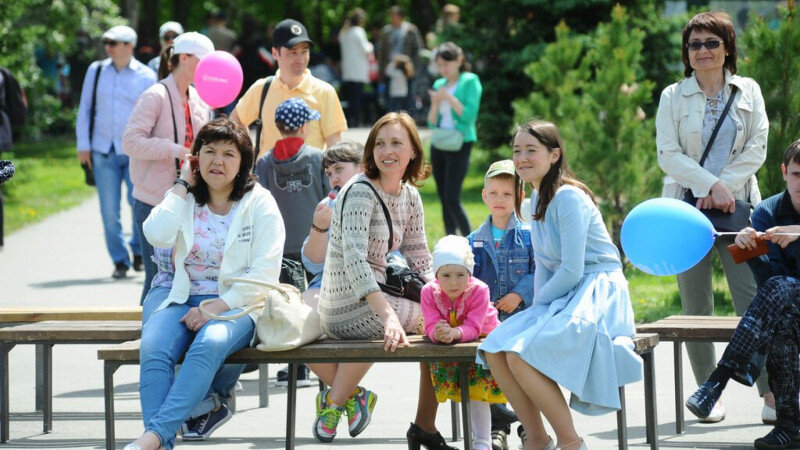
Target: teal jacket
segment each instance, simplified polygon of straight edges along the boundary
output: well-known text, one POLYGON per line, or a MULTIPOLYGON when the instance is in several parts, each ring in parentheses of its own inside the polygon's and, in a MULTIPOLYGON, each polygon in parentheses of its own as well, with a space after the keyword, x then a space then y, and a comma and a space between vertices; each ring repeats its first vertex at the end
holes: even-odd
MULTIPOLYGON (((455 124, 455 129, 464 134, 464 142, 474 142, 477 140, 476 123, 479 111, 482 92, 482 86, 479 77, 473 73, 469 72, 462 72, 459 78, 458 85, 453 95, 463 104, 462 116, 458 116, 453 110, 453 116, 455 124)), ((436 90, 444 86, 448 81, 444 78, 440 78, 435 81, 432 88, 436 90)), ((437 124, 430 123, 427 125, 432 128, 437 125, 440 118, 437 115, 437 124)))

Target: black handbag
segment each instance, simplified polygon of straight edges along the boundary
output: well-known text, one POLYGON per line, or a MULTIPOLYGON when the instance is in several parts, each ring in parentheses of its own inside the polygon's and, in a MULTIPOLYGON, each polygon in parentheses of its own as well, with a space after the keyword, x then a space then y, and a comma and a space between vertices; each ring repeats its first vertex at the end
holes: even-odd
MULTIPOLYGON (((741 200, 735 200, 735 211, 732 213, 728 213, 716 208, 706 209, 699 209, 711 222, 715 229, 720 232, 737 232, 748 226, 750 222, 750 216, 752 205, 748 202, 741 200)), ((725 118, 729 111, 738 89, 735 85, 731 85, 731 94, 710 137, 699 163, 702 167, 710 151, 712 145, 725 118)), ((682 200, 696 207, 698 199, 693 195, 691 190, 687 190, 682 200)))
MULTIPOLYGON (((395 297, 401 297, 416 302, 420 302, 422 288, 426 283, 423 278, 409 267, 406 260, 401 256, 389 252, 393 238, 393 228, 390 214, 385 204, 372 184, 367 181, 361 180, 353 184, 364 184, 370 187, 380 203, 384 213, 389 230, 389 238, 387 244, 387 252, 386 259, 387 263, 386 274, 386 283, 378 283, 380 290, 395 297)), ((349 189, 342 198, 342 206, 341 211, 343 212, 347 196, 349 189)))

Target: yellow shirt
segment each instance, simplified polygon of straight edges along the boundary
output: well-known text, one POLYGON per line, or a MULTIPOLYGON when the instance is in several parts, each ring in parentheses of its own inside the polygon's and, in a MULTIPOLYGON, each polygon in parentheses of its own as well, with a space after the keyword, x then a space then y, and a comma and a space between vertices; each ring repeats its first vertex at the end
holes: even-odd
MULTIPOLYGON (((303 99, 311 109, 318 111, 321 116, 321 120, 309 122, 310 128, 306 143, 316 148, 323 149, 325 144, 325 137, 347 130, 347 123, 337 94, 334 88, 326 82, 315 78, 307 68, 301 81, 294 89, 290 89, 280 78, 280 69, 276 74, 271 84, 263 105, 262 114, 263 127, 261 137, 260 155, 267 152, 273 148, 276 141, 282 138, 275 124, 275 111, 280 103, 290 98, 298 97, 303 99)), ((235 109, 241 122, 248 125, 258 119, 258 106, 266 79, 260 79, 252 85, 238 102, 235 109)))

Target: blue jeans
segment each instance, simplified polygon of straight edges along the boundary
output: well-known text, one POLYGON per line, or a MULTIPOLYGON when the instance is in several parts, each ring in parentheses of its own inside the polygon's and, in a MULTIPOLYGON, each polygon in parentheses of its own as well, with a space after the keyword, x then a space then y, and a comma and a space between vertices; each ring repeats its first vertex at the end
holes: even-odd
MULTIPOLYGON (((132 184, 129 174, 129 159, 127 155, 117 154, 112 146, 111 150, 106 154, 93 151, 92 156, 93 169, 100 205, 100 209, 107 249, 114 263, 123 263, 130 268, 131 262, 125 243, 120 216, 121 190, 122 183, 126 183, 128 202, 133 208, 132 184)), ((131 238, 129 244, 133 255, 141 255, 140 237, 134 225, 131 238)))
POLYGON ((145 276, 143 288, 140 300, 140 304, 144 304, 145 299, 151 288, 153 278, 156 274, 157 270, 156 264, 153 260, 154 251, 153 247, 144 236, 143 231, 143 224, 154 207, 135 198, 133 206, 133 217, 136 231, 140 237, 141 249, 141 254, 143 261, 145 276))
MULTIPOLYGON (((239 368, 234 377, 229 376, 235 372, 229 369, 224 377, 216 376, 227 356, 249 345, 255 330, 253 322, 248 315, 231 321, 210 320, 196 334, 179 321, 191 308, 196 306, 204 299, 218 297, 214 295, 196 295, 189 297, 185 304, 172 304, 161 310, 152 313, 147 317, 143 315, 144 321, 140 351, 140 399, 145 429, 158 435, 165 447, 172 448, 176 431, 207 395, 210 390, 226 394, 230 392, 243 366, 230 366, 239 368), (175 365, 183 355, 184 359, 180 372, 175 375, 175 365)), ((155 304, 155 308, 168 296, 169 289, 157 286, 147 297, 145 304, 155 304)), ((228 311, 222 315, 231 315, 235 311, 228 311)))

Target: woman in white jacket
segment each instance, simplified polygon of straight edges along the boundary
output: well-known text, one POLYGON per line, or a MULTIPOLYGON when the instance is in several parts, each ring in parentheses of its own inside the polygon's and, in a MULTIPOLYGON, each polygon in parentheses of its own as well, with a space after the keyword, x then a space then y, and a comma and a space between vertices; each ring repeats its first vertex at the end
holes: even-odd
MULTIPOLYGON (((765 161, 768 130, 768 121, 760 88, 754 80, 736 75, 737 48, 734 26, 725 12, 704 12, 692 17, 683 30, 682 58, 685 66, 684 79, 663 89, 656 118, 658 163, 665 173, 662 197, 682 199, 689 190, 695 199, 694 205, 701 210, 714 208, 733 213, 736 200, 744 200, 754 206, 762 200, 755 175, 765 161), (728 113, 724 118, 715 139, 710 138, 731 95, 734 99, 728 113), (708 142, 712 140, 706 159, 700 163, 708 142)), ((713 315, 713 299, 711 251, 696 266, 677 276, 683 312, 692 315, 713 315)), ((718 238, 714 246, 723 266, 737 314, 742 315, 755 295, 756 285, 748 265, 734 263, 725 247, 733 242, 718 238)), ((698 384, 706 380, 716 366, 713 343, 686 343, 693 371, 698 384)), ((718 422, 724 418, 725 410, 719 402, 713 413, 702 422, 718 422)), ((770 390, 765 377, 760 377, 758 387, 762 396, 770 390)), ((774 420, 774 409, 765 407, 763 420, 774 420)), ((775 406, 771 394, 764 397, 769 406, 775 406)))
POLYGON ((250 173, 254 156, 247 131, 225 117, 210 122, 199 131, 190 155, 186 157, 179 178, 144 223, 144 235, 155 247, 170 249, 159 262, 159 270, 148 298, 158 296, 161 302, 143 327, 140 354, 140 398, 145 431, 142 436, 125 448, 130 450, 172 448, 176 432, 195 406, 204 398, 216 373, 228 355, 253 343, 255 324, 259 311, 231 321, 208 320, 197 308, 201 300, 214 299, 203 307, 215 314, 230 315, 258 300, 266 288, 253 284, 230 281, 234 278, 242 277, 278 283, 285 232, 278 207, 269 192, 259 186, 250 173), (185 358, 180 371, 176 376, 174 366, 181 357, 185 358))

